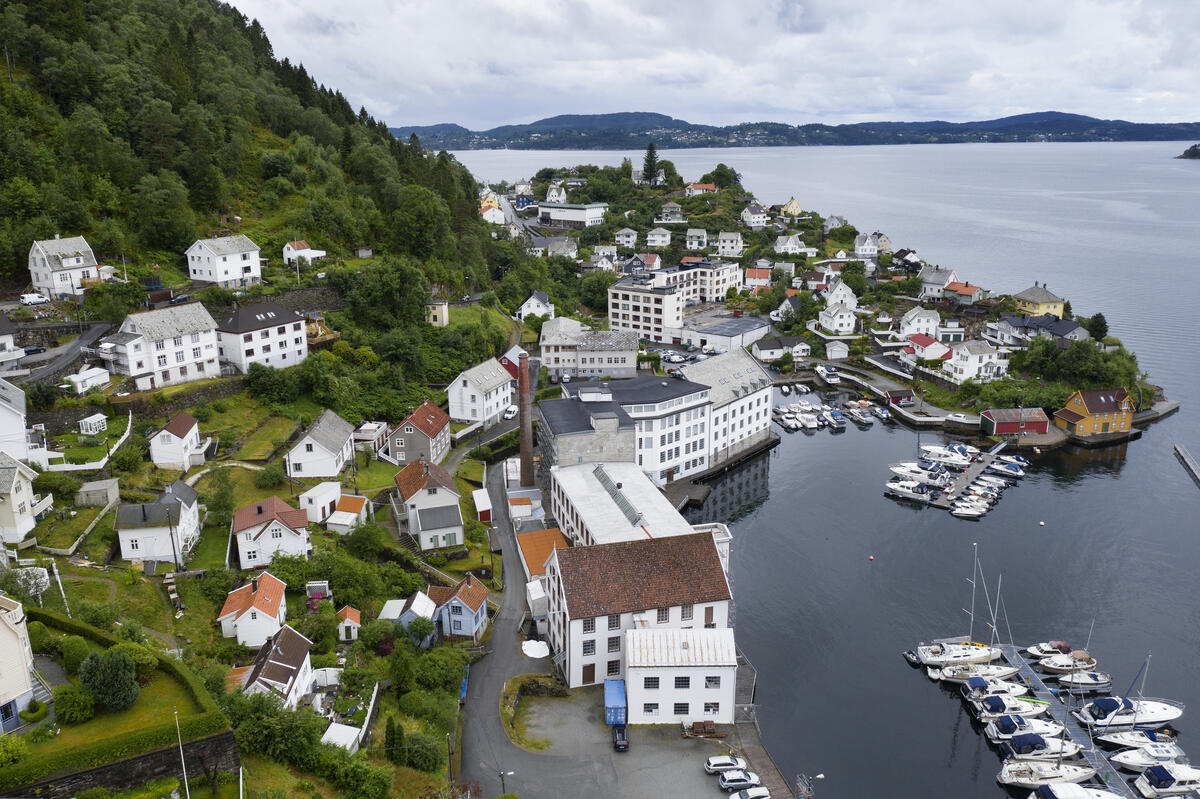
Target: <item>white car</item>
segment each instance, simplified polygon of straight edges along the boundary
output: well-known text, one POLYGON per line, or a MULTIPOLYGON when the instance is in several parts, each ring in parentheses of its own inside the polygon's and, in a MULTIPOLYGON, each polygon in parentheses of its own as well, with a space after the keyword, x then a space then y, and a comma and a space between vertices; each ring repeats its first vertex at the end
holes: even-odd
POLYGON ((563 374, 560 379, 561 383, 567 383, 571 382, 571 376, 567 374, 563 374))
POLYGON ((51 299, 39 293, 22 294, 19 302, 23 305, 35 305, 49 303, 51 299))
POLYGON ((971 417, 966 414, 957 412, 948 414, 945 418, 946 421, 962 424, 978 424, 977 420, 973 421, 971 417))
POLYGON ((503 419, 508 420, 512 419, 517 416, 518 412, 518 405, 511 405, 506 408, 503 414, 503 419))
POLYGON ((747 761, 744 759, 728 755, 722 756, 713 756, 707 759, 704 766, 706 773, 711 774, 716 774, 727 771, 734 770, 743 770, 747 768, 747 761))
POLYGON ((758 786, 739 791, 735 793, 731 794, 731 799, 771 799, 769 789, 763 786, 758 786))
POLYGON ((760 782, 758 775, 752 772, 740 770, 725 771, 721 773, 718 782, 719 787, 728 792, 732 792, 759 786, 760 782))

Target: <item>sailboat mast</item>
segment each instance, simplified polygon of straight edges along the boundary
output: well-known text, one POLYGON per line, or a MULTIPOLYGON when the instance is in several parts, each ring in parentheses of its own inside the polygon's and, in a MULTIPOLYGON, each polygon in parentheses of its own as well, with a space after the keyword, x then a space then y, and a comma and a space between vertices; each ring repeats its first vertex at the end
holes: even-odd
POLYGON ((977 542, 973 542, 973 572, 971 580, 972 590, 970 612, 970 625, 968 639, 969 641, 973 640, 973 629, 975 612, 976 586, 978 567, 977 542))

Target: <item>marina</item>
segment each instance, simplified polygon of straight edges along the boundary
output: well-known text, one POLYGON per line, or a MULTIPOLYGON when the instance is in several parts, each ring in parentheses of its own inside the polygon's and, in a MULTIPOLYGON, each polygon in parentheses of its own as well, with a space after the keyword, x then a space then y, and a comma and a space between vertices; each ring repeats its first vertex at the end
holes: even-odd
POLYGON ((1005 447, 1007 442, 1001 441, 990 450, 980 456, 978 460, 970 464, 954 482, 935 500, 931 504, 935 507, 942 509, 949 510, 953 501, 961 495, 984 474, 995 461, 1005 447))

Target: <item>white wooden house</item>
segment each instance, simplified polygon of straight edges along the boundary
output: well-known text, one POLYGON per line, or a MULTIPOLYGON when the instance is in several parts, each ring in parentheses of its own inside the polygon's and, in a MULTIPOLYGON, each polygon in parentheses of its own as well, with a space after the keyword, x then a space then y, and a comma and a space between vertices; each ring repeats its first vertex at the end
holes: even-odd
POLYGON ((0 450, 0 539, 9 544, 19 543, 35 527, 38 517, 52 508, 53 495, 48 493, 42 497, 36 497, 31 484, 38 474, 27 465, 17 460, 7 452, 0 450))
POLYGON ((164 488, 162 493, 152 502, 118 506, 115 522, 122 558, 129 561, 133 560, 163 562, 182 567, 186 565, 187 556, 195 546, 200 536, 199 498, 196 491, 182 481, 177 480, 164 488))
POLYGON ((293 710, 297 708, 304 697, 313 692, 316 687, 310 657, 312 642, 290 626, 282 626, 261 647, 251 666, 233 670, 230 677, 243 679, 243 692, 249 695, 261 693, 278 697, 285 709, 293 710))
POLYGON ((555 306, 550 302, 547 291, 534 290, 518 309, 515 317, 522 321, 531 316, 535 315, 551 319, 555 317, 555 306))
POLYGON ((246 236, 240 234, 229 236, 198 240, 186 251, 189 277, 192 281, 213 283, 225 288, 241 288, 261 283, 261 271, 260 248, 246 236))
POLYGON ((86 288, 85 282, 99 279, 99 265, 91 248, 82 236, 61 238, 57 235, 53 239, 34 241, 29 252, 28 263, 34 290, 50 298, 82 296, 86 288))
POLYGON ((313 248, 303 239, 286 243, 282 249, 283 261, 290 266, 295 265, 301 258, 306 263, 311 264, 327 255, 326 251, 313 248))
POLYGON ((442 467, 422 459, 410 463, 394 477, 401 518, 408 532, 423 550, 463 545, 463 523, 459 501, 460 497, 451 475, 442 467))
POLYGON ((448 386, 449 414, 452 420, 466 422, 481 422, 486 426, 498 420, 512 402, 512 379, 506 369, 493 357, 459 374, 448 386))
POLYGON ((18 714, 26 710, 34 696, 33 658, 23 606, 17 601, 7 596, 0 595, 0 733, 10 733, 27 723, 18 714))
POLYGON ((285 465, 288 476, 295 478, 335 477, 352 461, 354 427, 331 410, 325 409, 290 450, 285 457, 285 465))
POLYGON ((241 569, 261 568, 268 566, 275 554, 296 555, 306 558, 312 549, 309 536, 307 515, 305 511, 293 508, 278 497, 271 497, 236 509, 231 526, 231 536, 236 544, 241 569))
POLYGON ((150 438, 150 458, 157 468, 172 470, 185 471, 204 462, 206 449, 209 439, 201 440, 197 420, 186 412, 181 411, 160 430, 150 438))
POLYGON ((264 571, 240 587, 230 591, 217 617, 224 637, 236 638, 240 644, 257 648, 274 636, 286 620, 286 603, 284 599, 286 584, 268 571, 264 571))

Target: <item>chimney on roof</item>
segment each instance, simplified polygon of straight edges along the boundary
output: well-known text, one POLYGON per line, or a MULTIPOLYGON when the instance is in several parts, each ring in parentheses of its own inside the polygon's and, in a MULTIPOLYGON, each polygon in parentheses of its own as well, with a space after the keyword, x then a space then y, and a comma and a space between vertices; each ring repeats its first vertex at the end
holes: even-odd
POLYGON ((257 593, 258 587, 258 578, 254 577, 251 581, 252 593, 257 593))
POLYGON ((518 375, 520 446, 520 486, 530 486, 534 485, 532 415, 532 395, 528 354, 522 351, 519 356, 518 375))
POLYGON ((256 505, 256 510, 259 515, 263 514, 263 506, 261 503, 256 505))

